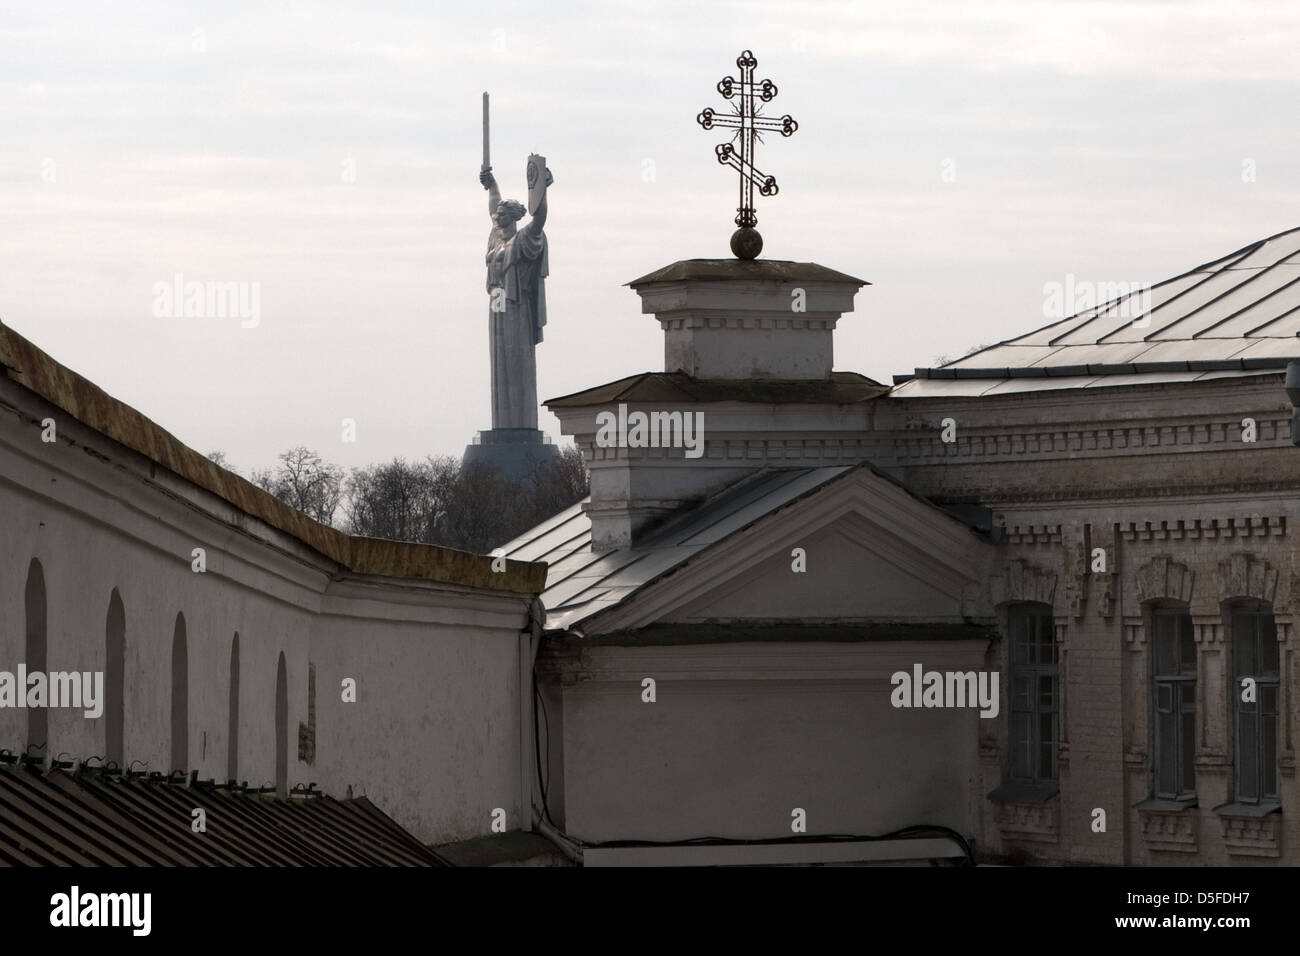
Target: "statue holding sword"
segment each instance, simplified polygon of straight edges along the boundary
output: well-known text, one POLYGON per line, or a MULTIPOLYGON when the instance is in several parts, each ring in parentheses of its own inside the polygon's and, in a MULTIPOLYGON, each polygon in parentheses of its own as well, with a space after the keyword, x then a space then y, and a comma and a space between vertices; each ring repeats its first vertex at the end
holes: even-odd
POLYGON ((548 274, 547 240, 543 231, 547 216, 547 189, 554 181, 542 155, 529 155, 527 163, 528 207, 514 200, 502 200, 489 158, 488 93, 483 93, 483 160, 479 180, 489 194, 488 210, 492 223, 486 256, 489 315, 493 429, 537 429, 537 399, 535 347, 541 340, 546 318, 544 280, 548 274), (527 210, 531 217, 526 225, 516 228, 527 210))

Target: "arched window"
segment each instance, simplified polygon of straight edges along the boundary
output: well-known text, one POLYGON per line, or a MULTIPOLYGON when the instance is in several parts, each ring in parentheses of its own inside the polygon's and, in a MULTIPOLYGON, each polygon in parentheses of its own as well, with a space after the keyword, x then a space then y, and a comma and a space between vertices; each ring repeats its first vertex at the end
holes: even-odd
MULTIPOLYGON (((34 558, 30 563, 25 590, 25 605, 26 633, 24 662, 28 673, 37 672, 47 673, 47 620, 46 591, 42 565, 34 558)), ((27 708, 27 745, 41 747, 48 743, 48 711, 45 707, 27 708)), ((27 688, 18 688, 18 693, 26 693, 27 688)))
POLYGON ((125 638, 125 619, 124 606, 117 588, 111 592, 106 622, 105 643, 105 684, 104 695, 105 757, 120 767, 125 767, 124 729, 125 638))
POLYGON ((1195 749, 1197 660, 1193 623, 1187 606, 1162 605, 1151 607, 1152 648, 1151 696, 1154 796, 1161 799, 1189 800, 1195 796, 1195 749))
POLYGON ((186 625, 183 613, 178 613, 175 624, 172 649, 171 698, 171 761, 170 770, 188 770, 188 662, 186 625))
POLYGON ((282 651, 279 656, 277 667, 275 702, 276 766, 275 776, 277 795, 287 798, 288 788, 288 750, 287 746, 288 726, 287 679, 285 656, 282 651))
POLYGON ((238 779, 239 723, 240 670, 239 649, 239 633, 235 632, 231 645, 229 671, 227 780, 234 781, 238 779))
POLYGON ((1026 602, 1011 605, 1007 610, 1011 680, 1009 741, 1010 747, 1008 774, 1010 779, 1036 785, 1055 782, 1057 778, 1057 752, 1059 737, 1059 693, 1057 652, 1051 607, 1046 604, 1026 602))
POLYGON ((1248 602, 1230 607, 1233 681, 1230 689, 1234 703, 1234 786, 1236 802, 1246 804, 1269 804, 1279 802, 1277 763, 1279 715, 1279 651, 1272 607, 1264 602, 1248 602))

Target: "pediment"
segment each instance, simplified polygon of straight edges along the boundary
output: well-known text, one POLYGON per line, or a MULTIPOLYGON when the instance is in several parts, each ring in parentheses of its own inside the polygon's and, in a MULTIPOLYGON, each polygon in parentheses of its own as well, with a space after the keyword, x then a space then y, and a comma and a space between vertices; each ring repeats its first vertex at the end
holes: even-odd
POLYGON ((992 560, 993 546, 976 535, 969 526, 869 468, 861 467, 810 495, 772 513, 724 539, 587 622, 584 632, 593 633, 667 623, 696 623, 721 620, 900 621, 961 622, 992 560), (797 572, 797 549, 802 549, 804 570, 797 572))

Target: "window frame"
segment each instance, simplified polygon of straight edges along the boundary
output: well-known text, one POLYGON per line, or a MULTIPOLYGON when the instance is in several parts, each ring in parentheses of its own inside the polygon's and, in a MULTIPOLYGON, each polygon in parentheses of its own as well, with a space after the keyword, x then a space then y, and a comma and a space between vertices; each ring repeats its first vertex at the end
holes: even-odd
POLYGON ((1052 606, 1039 602, 1017 602, 1006 607, 1007 640, 1008 700, 1007 754, 1003 775, 1005 781, 1024 786, 1059 786, 1059 751, 1061 735, 1061 691, 1059 653, 1055 637, 1055 622, 1052 606), (1019 774, 1019 737, 1017 733, 1017 714, 1030 714, 1030 740, 1032 772, 1028 777, 1019 774), (1044 774, 1042 763, 1043 753, 1042 720, 1044 716, 1051 716, 1052 736, 1050 744, 1048 773, 1044 774), (1017 683, 1021 676, 1030 678, 1029 708, 1017 707, 1017 683), (1031 663, 1017 663, 1018 638, 1022 635, 1028 640, 1028 646, 1034 651, 1031 663), (1045 676, 1052 680, 1052 698, 1049 708, 1042 707, 1041 681, 1045 676), (1050 648, 1050 662, 1043 662, 1039 650, 1045 646, 1050 648))
POLYGON ((1189 606, 1182 603, 1162 602, 1149 606, 1150 658, 1147 677, 1149 737, 1151 746, 1150 777, 1150 792, 1154 799, 1193 803, 1197 798, 1195 772, 1197 713, 1197 684, 1200 678, 1198 657, 1193 636, 1191 676, 1185 675, 1182 642, 1184 626, 1190 631, 1193 627, 1189 606), (1164 753, 1160 729, 1160 691, 1163 685, 1170 687, 1171 711, 1178 717, 1174 722, 1174 776, 1178 787, 1173 791, 1162 789, 1161 769, 1164 753), (1178 665, 1172 674, 1161 674, 1160 655, 1161 626, 1163 621, 1175 621, 1174 650, 1178 665), (1192 753, 1186 757, 1183 714, 1192 713, 1192 753), (1182 785, 1190 769, 1193 784, 1189 791, 1182 785))
POLYGON ((1268 602, 1254 600, 1233 602, 1225 608, 1229 635, 1229 668, 1231 675, 1230 691, 1232 704, 1230 712, 1233 755, 1232 802, 1240 805, 1263 807, 1281 805, 1281 787, 1279 760, 1281 748, 1281 647, 1278 641, 1273 607, 1268 602), (1241 698, 1241 681, 1245 676, 1255 679, 1256 695, 1254 706, 1256 775, 1254 796, 1242 796, 1242 748, 1241 734, 1244 703, 1241 698), (1261 653, 1266 630, 1271 632, 1277 669, 1271 674, 1260 672, 1253 674, 1239 673, 1239 639, 1238 620, 1250 617, 1254 622, 1250 639, 1254 642, 1253 657, 1257 663, 1262 660, 1261 653), (1274 793, 1264 793, 1267 774, 1263 749, 1265 716, 1271 716, 1273 723, 1273 751, 1271 758, 1274 793), (1263 714, 1264 688, 1272 688, 1275 705, 1272 715, 1263 714))

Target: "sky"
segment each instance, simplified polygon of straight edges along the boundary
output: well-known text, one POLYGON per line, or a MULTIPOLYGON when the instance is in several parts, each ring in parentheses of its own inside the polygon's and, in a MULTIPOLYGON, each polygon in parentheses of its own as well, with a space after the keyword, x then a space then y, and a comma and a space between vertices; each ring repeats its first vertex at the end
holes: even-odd
MULTIPOLYGON (((679 259, 728 257, 737 179, 712 156, 726 135, 696 125, 701 108, 727 109, 715 86, 747 48, 780 90, 767 112, 795 116, 798 133, 759 145, 758 168, 777 176, 781 193, 756 203, 766 258, 816 262, 869 281, 836 331, 835 367, 881 380, 1044 325, 1045 285, 1068 281, 1154 283, 1300 223, 1300 140, 1295 131, 1300 71, 1300 7, 1290 1, 1237 4, 1065 2, 547 2, 25 3, 0 0, 0 321, 201 452, 220 450, 244 474, 301 444, 344 466, 457 453, 490 419, 484 251, 490 226, 480 174, 482 91, 492 94, 492 163, 504 196, 523 199, 526 156, 542 153, 555 179, 548 198, 548 325, 537 353, 540 400, 663 367, 662 332, 625 283, 679 259), (190 317, 159 303, 178 275, 185 281, 238 283, 258 315, 190 317)), ((543 409, 539 425, 563 445, 558 420, 543 409)))

